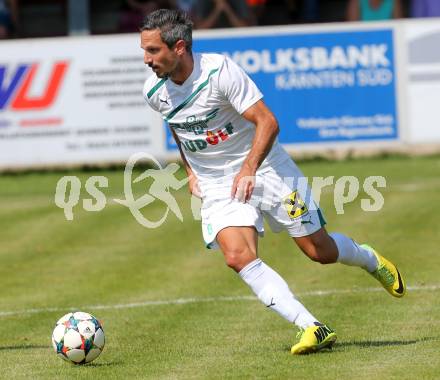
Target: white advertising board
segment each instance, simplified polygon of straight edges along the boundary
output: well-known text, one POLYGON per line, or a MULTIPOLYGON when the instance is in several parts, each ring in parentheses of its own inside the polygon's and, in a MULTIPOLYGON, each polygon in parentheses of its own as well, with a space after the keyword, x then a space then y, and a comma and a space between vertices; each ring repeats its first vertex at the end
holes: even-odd
POLYGON ((137 34, 129 35, 6 41, 0 44, 0 167, 7 168, 90 163, 103 163, 125 161, 132 153, 143 151, 162 158, 165 137, 160 116, 147 107, 142 95, 143 82, 151 73, 144 64, 137 34))
MULTIPOLYGON (((161 117, 147 106, 142 96, 143 83, 151 72, 144 64, 138 34, 0 41, 0 169, 123 162, 133 153, 146 152, 161 160, 178 157, 177 151, 167 135, 161 117)), ((285 40, 284 51, 290 52, 295 41, 302 45, 309 40, 312 49, 332 44, 331 37, 350 49, 364 52, 365 45, 386 46, 386 59, 394 82, 388 85, 389 93, 368 95, 368 91, 374 91, 374 86, 354 87, 359 93, 346 95, 349 100, 336 103, 337 97, 332 95, 330 101, 321 99, 329 90, 320 89, 300 110, 308 110, 311 103, 320 104, 319 111, 326 107, 341 113, 343 106, 353 113, 352 103, 361 103, 371 111, 376 106, 375 114, 393 114, 389 146, 440 143, 440 49, 440 19, 425 19, 375 23, 343 23, 297 26, 248 28, 218 31, 196 31, 194 47, 201 51, 212 51, 214 46, 224 52, 249 38, 282 41, 281 34, 285 40), (223 37, 226 48, 219 43, 223 37)), ((284 127, 280 141, 288 148, 298 151, 304 149, 320 152, 326 148, 336 149, 356 148, 360 146, 380 147, 380 137, 373 141, 339 138, 327 143, 312 137, 308 138, 302 130, 289 135, 289 130, 284 127)), ((249 73, 265 93, 265 100, 275 112, 277 107, 270 102, 275 92, 265 86, 265 78, 249 73)), ((280 96, 280 104, 293 99, 291 93, 280 96)), ((284 113, 280 111, 277 115, 282 125, 284 113)), ((271 45, 264 52, 277 49, 271 45)), ((344 50, 337 46, 331 52, 344 50)), ((254 40, 251 45, 259 46, 254 40)))
POLYGON ((430 20, 419 20, 416 22, 408 22, 405 26, 408 60, 407 64, 408 76, 408 106, 409 130, 408 143, 440 143, 440 19, 432 19, 430 20))

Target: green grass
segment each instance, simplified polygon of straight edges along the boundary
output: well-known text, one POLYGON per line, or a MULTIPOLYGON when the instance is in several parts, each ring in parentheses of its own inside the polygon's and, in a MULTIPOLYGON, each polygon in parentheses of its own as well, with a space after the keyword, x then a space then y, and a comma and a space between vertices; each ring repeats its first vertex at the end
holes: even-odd
MULTIPOLYGON (((0 377, 19 379, 189 379, 243 379, 253 378, 288 379, 437 379, 440 372, 440 304, 439 273, 440 157, 413 158, 393 157, 339 162, 323 161, 302 163, 301 167, 307 176, 356 176, 362 179, 370 175, 381 175, 387 179, 387 188, 383 190, 385 205, 379 212, 363 212, 359 204, 363 193, 338 216, 334 210, 332 188, 326 189, 320 201, 331 231, 344 232, 361 242, 369 242, 398 264, 412 290, 402 300, 393 299, 369 276, 361 270, 340 265, 322 266, 305 259, 286 234, 268 233, 260 242, 260 256, 286 279, 294 291, 311 311, 337 331, 339 340, 332 351, 304 357, 292 357, 288 350, 295 340, 295 329, 255 300, 235 298, 252 295, 250 291, 232 271, 225 266, 220 252, 204 250, 199 222, 192 219, 187 188, 173 193, 182 209, 184 224, 171 213, 164 225, 157 229, 146 229, 137 223, 127 208, 110 201, 123 196, 123 171, 37 173, 0 175, 0 377), (102 356, 88 366, 73 366, 60 360, 51 349, 50 339, 53 326, 59 317, 74 308, 90 312, 103 321, 107 342, 102 356), (109 188, 103 190, 109 201, 102 212, 85 212, 80 204, 74 208, 74 221, 66 221, 62 210, 54 205, 56 181, 64 174, 80 176, 83 184, 90 175, 103 175, 109 178, 109 188), (195 301, 179 304, 138 305, 151 301, 168 301, 191 298, 195 301), (335 292, 326 296, 318 295, 316 291, 329 289, 335 292)), ((166 208, 158 201, 144 209, 144 215, 152 219, 160 217, 166 208)), ((82 188, 81 199, 90 198, 82 188)), ((142 195, 139 185, 135 192, 142 195)))

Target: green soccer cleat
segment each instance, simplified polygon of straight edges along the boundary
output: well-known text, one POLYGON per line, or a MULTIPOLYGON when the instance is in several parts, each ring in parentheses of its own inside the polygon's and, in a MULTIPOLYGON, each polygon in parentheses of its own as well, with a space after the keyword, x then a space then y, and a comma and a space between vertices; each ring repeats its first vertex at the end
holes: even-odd
POLYGON ((379 254, 371 247, 364 243, 361 247, 370 251, 376 256, 378 263, 378 268, 370 274, 376 278, 391 295, 399 298, 404 296, 406 292, 406 287, 403 279, 401 275, 396 266, 379 254))
POLYGON ((298 355, 307 354, 316 352, 326 348, 330 349, 333 345, 337 338, 336 333, 329 327, 320 323, 315 322, 315 326, 311 326, 300 332, 300 339, 298 343, 291 347, 291 354, 298 355))

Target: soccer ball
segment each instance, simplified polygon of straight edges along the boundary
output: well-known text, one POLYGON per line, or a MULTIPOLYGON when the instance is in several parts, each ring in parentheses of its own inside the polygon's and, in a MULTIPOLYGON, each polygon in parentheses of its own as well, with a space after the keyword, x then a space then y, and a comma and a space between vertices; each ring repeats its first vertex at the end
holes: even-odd
POLYGON ((105 337, 103 329, 99 321, 93 315, 83 312, 78 311, 69 313, 60 318, 57 322, 52 335, 52 344, 54 349, 58 356, 67 361, 77 364, 83 364, 91 362, 100 355, 104 347, 105 341, 105 337))

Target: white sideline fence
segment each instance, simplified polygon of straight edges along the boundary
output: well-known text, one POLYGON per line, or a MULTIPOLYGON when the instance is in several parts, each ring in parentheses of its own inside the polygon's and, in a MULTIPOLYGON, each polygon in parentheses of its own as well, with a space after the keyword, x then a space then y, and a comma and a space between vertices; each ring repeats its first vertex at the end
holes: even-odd
MULTIPOLYGON (((279 120, 282 131, 279 138, 287 150, 301 156, 327 153, 330 158, 345 155, 366 155, 385 152, 431 153, 440 151, 440 49, 440 19, 417 19, 372 23, 342 23, 200 31, 194 32, 194 50, 227 53, 248 72, 265 94, 265 100, 279 120)), ((175 159, 178 155, 160 116, 147 107, 142 96, 143 81, 152 73, 145 67, 138 34, 0 41, 0 170, 57 166, 106 165, 125 162, 132 153, 144 151, 161 160, 175 159)))

